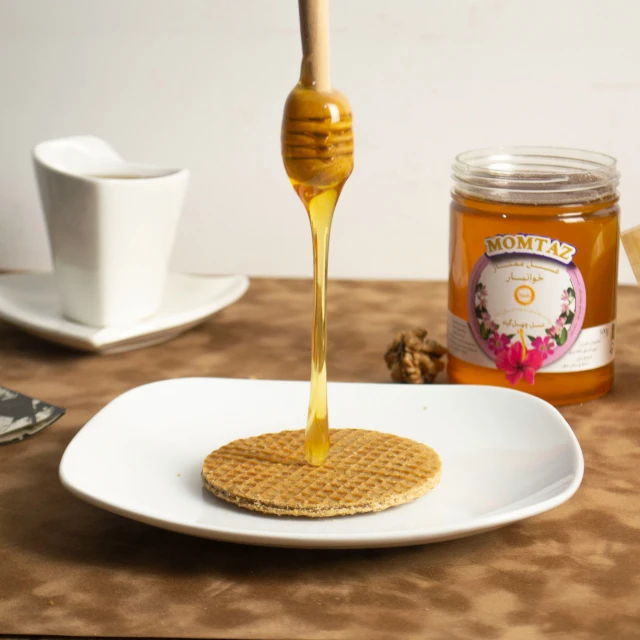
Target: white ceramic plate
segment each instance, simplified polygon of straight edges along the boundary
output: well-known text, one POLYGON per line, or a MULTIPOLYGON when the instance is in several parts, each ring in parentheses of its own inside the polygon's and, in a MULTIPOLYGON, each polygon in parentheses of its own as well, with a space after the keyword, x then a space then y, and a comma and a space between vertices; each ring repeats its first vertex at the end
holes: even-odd
POLYGON ((544 401, 517 391, 493 387, 385 385, 336 383, 329 385, 330 414, 333 428, 355 427, 385 431, 425 442, 439 451, 443 462, 442 482, 431 492, 413 502, 378 513, 321 519, 268 516, 246 511, 218 500, 201 486, 201 465, 207 453, 236 438, 300 427, 305 423, 309 384, 294 382, 188 378, 159 382, 133 389, 114 400, 95 416, 74 438, 61 459, 60 474, 63 485, 81 499, 110 511, 166 529, 224 541, 292 547, 373 547, 409 545, 453 539, 496 528, 543 512, 562 504, 575 493, 583 476, 583 456, 575 435, 558 411, 544 401))
POLYGON ((60 302, 52 274, 26 274, 0 276, 0 318, 42 338, 78 349, 103 353, 110 353, 139 348, 169 340, 213 314, 236 301, 246 292, 249 282, 247 276, 204 276, 172 273, 168 276, 165 291, 160 309, 153 317, 130 326, 101 328, 86 325, 69 320, 62 315, 60 302))

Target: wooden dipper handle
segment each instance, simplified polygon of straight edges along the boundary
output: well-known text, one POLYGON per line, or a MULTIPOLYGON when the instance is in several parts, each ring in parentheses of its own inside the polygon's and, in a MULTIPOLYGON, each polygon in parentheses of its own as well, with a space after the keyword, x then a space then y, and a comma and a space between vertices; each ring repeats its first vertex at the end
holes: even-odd
POLYGON ((631 229, 624 231, 621 235, 622 243, 639 285, 640 283, 640 225, 631 229))
POLYGON ((300 76, 300 81, 304 86, 312 87, 319 92, 327 92, 331 90, 330 75, 329 30, 329 15, 328 0, 299 0, 300 27, 302 44, 303 57, 300 76))

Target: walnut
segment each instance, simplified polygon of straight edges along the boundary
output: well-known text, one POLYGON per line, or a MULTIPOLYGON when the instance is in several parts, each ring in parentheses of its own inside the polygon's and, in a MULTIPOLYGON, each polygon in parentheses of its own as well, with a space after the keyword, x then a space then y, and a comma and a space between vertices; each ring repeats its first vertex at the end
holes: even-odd
POLYGON ((447 353, 446 349, 436 341, 427 338, 427 329, 415 329, 398 333, 388 348, 384 357, 391 374, 392 379, 397 382, 420 384, 421 383, 432 383, 444 368, 445 364, 442 357, 447 353))

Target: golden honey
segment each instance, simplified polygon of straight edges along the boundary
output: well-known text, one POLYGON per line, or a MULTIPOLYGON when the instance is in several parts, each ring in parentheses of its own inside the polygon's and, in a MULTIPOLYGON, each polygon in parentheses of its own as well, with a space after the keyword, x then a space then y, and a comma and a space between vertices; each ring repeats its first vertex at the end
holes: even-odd
POLYGON ((341 191, 353 168, 353 141, 351 108, 345 97, 337 91, 323 92, 298 84, 290 94, 285 105, 282 128, 282 157, 290 181, 305 207, 309 217, 312 235, 314 272, 314 298, 311 355, 311 388, 305 442, 306 460, 313 465, 321 465, 329 453, 329 425, 328 421, 326 347, 327 339, 326 294, 330 231, 334 210, 341 191))
POLYGON ((501 385, 530 393, 558 405, 581 402, 601 396, 612 388, 614 373, 616 298, 619 236, 618 176, 614 159, 597 153, 555 148, 514 148, 469 152, 458 157, 454 169, 454 184, 450 214, 450 261, 448 343, 448 377, 454 383, 501 385))

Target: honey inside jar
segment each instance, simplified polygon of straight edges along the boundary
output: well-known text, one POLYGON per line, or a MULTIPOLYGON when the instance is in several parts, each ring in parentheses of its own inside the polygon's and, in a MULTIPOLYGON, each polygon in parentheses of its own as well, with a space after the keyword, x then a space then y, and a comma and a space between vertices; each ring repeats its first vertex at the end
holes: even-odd
POLYGON ((451 382, 498 385, 531 393, 557 405, 580 402, 599 397, 611 389, 614 377, 615 320, 619 235, 616 161, 600 154, 562 149, 515 148, 462 154, 454 166, 454 185, 450 214, 450 275, 449 280, 448 375, 451 382))

